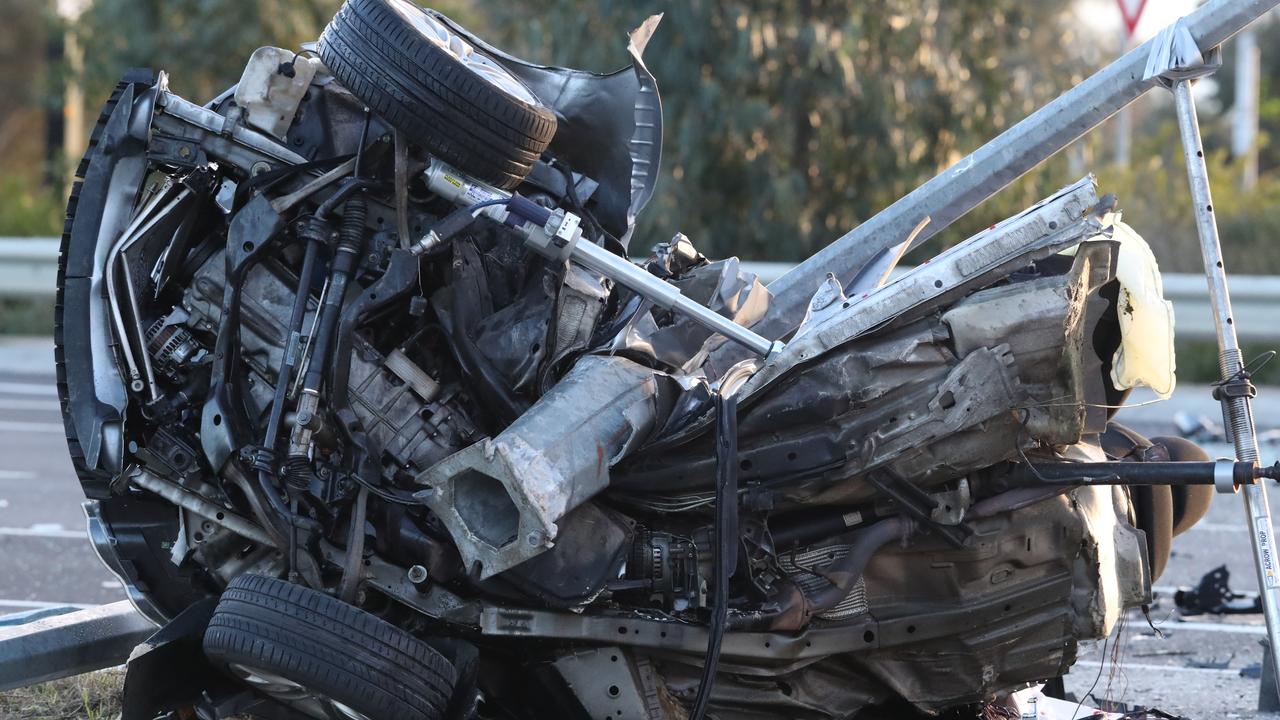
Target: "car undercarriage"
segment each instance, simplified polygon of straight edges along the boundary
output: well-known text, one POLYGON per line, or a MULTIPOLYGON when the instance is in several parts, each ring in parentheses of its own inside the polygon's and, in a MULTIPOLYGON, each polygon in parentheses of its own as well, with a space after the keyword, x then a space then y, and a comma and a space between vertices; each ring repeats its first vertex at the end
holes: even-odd
MULTIPOLYGON (((852 718, 886 708, 927 715, 983 707, 1026 685, 1067 674, 1081 642, 1107 637, 1125 610, 1146 605, 1176 536, 1202 517, 1224 468, 1185 440, 1142 437, 1112 421, 1131 388, 1174 389, 1173 320, 1150 249, 1088 177, 891 280, 908 236, 844 283, 833 276, 805 288, 798 317, 735 258, 712 262, 681 234, 629 262, 636 220, 653 193, 663 134, 657 84, 641 58, 656 17, 630 36, 631 66, 607 75, 529 64, 489 46, 444 16, 402 0, 348 0, 313 48, 257 50, 237 85, 202 107, 169 91, 165 73, 130 72, 104 107, 70 201, 59 271, 57 361, 69 448, 86 496, 92 538, 141 611, 161 624, 197 611, 203 653, 213 670, 281 712, 321 718, 852 718)), ((1253 482, 1252 467, 1226 466, 1227 482, 1253 482)))

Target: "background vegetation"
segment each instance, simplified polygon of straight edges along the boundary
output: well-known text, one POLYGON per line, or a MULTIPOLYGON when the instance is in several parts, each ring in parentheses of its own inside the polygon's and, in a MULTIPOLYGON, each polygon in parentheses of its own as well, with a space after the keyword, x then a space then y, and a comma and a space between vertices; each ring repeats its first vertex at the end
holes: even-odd
MULTIPOLYGON (((624 33, 653 12, 667 14, 646 55, 663 93, 667 129, 663 177, 635 248, 684 230, 707 252, 765 260, 799 260, 889 204, 1105 63, 1116 51, 1083 30, 1074 4, 1044 0, 879 0, 873 3, 755 0, 534 0, 481 4, 442 0, 435 4, 497 45, 535 61, 607 71, 625 64, 624 33)), ((54 40, 67 29, 87 60, 74 76, 89 99, 85 122, 126 67, 147 66, 170 71, 172 87, 193 98, 207 98, 236 80, 250 51, 264 43, 292 47, 315 37, 337 6, 336 0, 95 0, 67 27, 45 0, 0 0, 12 10, 10 27, 0 31, 0 66, 8 69, 0 83, 0 158, 22 129, 5 120, 5 105, 54 107, 70 71, 64 63, 47 63, 33 83, 30 52, 20 53, 23 39, 43 34, 54 40)), ((1199 267, 1175 130, 1167 99, 1155 94, 1136 108, 1134 162, 1128 169, 1107 164, 1109 135, 1100 131, 1075 149, 1076 168, 1061 155, 1032 176, 1013 185, 941 237, 942 244, 957 240, 1033 202, 1087 169, 1097 173, 1105 189, 1119 194, 1128 219, 1150 238, 1167 271, 1195 271, 1199 267)), ((1270 91, 1280 72, 1280 24, 1272 22, 1259 42, 1264 51, 1262 180, 1254 193, 1238 193, 1231 184, 1239 173, 1222 151, 1211 157, 1230 262, 1251 272, 1280 272, 1280 250, 1271 239, 1280 227, 1280 150, 1268 140, 1280 127, 1280 98, 1270 91)), ((0 236, 56 232, 67 159, 51 153, 41 162, 7 163, 0 173, 0 236)), ((1211 148, 1226 148, 1226 112, 1232 104, 1229 63, 1216 96, 1201 104, 1211 148)))
MULTIPOLYGON (((680 230, 709 254, 784 261, 801 259, 911 190, 1116 56, 1114 42, 1082 29, 1081 4, 1044 0, 878 0, 871 2, 812 0, 533 0, 485 3, 439 0, 434 5, 500 47, 534 61, 608 71, 626 64, 625 33, 655 11, 666 15, 645 56, 662 89, 666 127, 662 178, 632 249, 636 253, 680 230)), ((0 235, 57 234, 70 159, 55 151, 33 151, 38 113, 57 114, 66 82, 78 81, 87 99, 84 122, 92 122, 97 105, 125 69, 140 65, 169 71, 172 87, 194 99, 208 98, 236 80, 249 53, 263 43, 291 47, 315 37, 339 4, 334 0, 92 0, 76 21, 60 20, 51 0, 0 0, 7 24, 0 31, 0 235), (87 60, 76 70, 69 66, 59 39, 65 35, 87 60)), ((1133 161, 1127 169, 1109 163, 1111 135, 1106 126, 1003 191, 909 258, 915 262, 1026 206, 1089 170, 1097 174, 1104 190, 1118 194, 1127 219, 1149 239, 1166 271, 1197 272, 1200 264, 1172 110, 1165 93, 1153 93, 1135 106, 1133 161)), ((1236 188, 1240 170, 1227 153, 1233 70, 1228 62, 1215 82, 1203 84, 1200 103, 1229 270, 1280 274, 1280 146, 1270 141, 1280 130, 1280 22, 1262 30, 1263 66, 1261 180, 1248 194, 1236 188)), ((44 316, 37 309, 7 323, 40 325, 44 316)))

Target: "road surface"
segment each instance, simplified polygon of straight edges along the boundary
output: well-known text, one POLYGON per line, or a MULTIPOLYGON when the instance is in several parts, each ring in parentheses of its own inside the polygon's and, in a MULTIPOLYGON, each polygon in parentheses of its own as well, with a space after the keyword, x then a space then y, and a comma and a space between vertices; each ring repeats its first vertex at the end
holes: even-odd
MULTIPOLYGON (((1177 585, 1194 585, 1205 572, 1225 563, 1237 590, 1256 589, 1241 501, 1233 497, 1218 497, 1205 520, 1174 542, 1174 553, 1165 575, 1157 581, 1157 602, 1150 612, 1155 631, 1138 612, 1128 617, 1123 630, 1105 644, 1082 648, 1082 659, 1066 682, 1069 691, 1094 698, 1156 707, 1193 718, 1254 717, 1259 680, 1239 675, 1260 662, 1261 618, 1252 616, 1178 618, 1170 597, 1177 585)), ((51 345, 48 340, 0 339, 0 614, 50 605, 106 603, 123 597, 119 583, 102 566, 85 538, 81 492, 68 460, 53 382, 51 345)), ((1172 420, 1176 410, 1213 417, 1218 410, 1204 388, 1183 388, 1172 402, 1124 410, 1123 420, 1148 435, 1175 434, 1172 420)), ((1264 389, 1257 413, 1261 427, 1280 426, 1280 388, 1264 389)), ((1280 444, 1263 448, 1268 463, 1275 461, 1280 444)), ((1143 403, 1148 398, 1139 396, 1130 402, 1143 403)), ((1228 447, 1213 450, 1228 455, 1228 447)))

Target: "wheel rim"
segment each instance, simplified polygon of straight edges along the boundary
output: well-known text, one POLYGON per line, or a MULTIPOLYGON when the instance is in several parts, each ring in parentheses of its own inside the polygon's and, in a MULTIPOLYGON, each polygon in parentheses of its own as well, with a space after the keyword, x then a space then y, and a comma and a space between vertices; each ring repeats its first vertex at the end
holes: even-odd
POLYGON ((433 43, 450 54, 453 58, 490 84, 512 97, 531 105, 539 104, 538 100, 526 86, 507 70, 483 53, 476 51, 471 44, 433 16, 408 0, 390 0, 390 4, 395 11, 433 43))
POLYGON ((260 692, 274 699, 320 720, 332 720, 336 718, 347 718, 351 720, 371 720, 368 716, 342 703, 314 692, 289 679, 274 673, 239 663, 230 663, 229 668, 236 677, 260 692))

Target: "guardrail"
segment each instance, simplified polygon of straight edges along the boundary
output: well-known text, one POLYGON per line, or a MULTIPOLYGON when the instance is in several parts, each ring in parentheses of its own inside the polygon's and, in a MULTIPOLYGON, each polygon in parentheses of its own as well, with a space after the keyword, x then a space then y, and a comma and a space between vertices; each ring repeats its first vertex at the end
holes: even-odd
MULTIPOLYGON (((0 238, 0 298, 52 299, 55 291, 58 241, 52 238, 0 238)), ((1280 341, 1280 322, 1275 318, 1280 304, 1280 276, 1233 275, 1229 277, 1236 327, 1242 341, 1280 341)), ((1213 321, 1207 296, 1205 280, 1200 274, 1164 274, 1165 297, 1173 302, 1176 311, 1178 337, 1184 339, 1215 340, 1213 321)), ((769 283, 791 267, 788 263, 744 262, 744 267, 760 276, 763 282, 769 283)))

